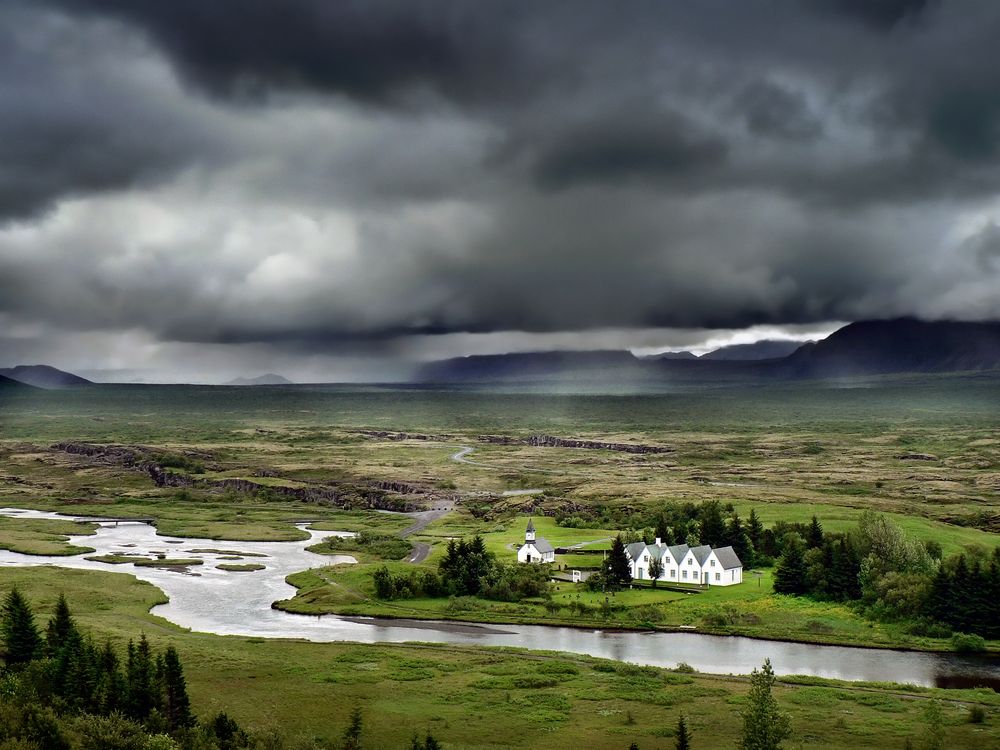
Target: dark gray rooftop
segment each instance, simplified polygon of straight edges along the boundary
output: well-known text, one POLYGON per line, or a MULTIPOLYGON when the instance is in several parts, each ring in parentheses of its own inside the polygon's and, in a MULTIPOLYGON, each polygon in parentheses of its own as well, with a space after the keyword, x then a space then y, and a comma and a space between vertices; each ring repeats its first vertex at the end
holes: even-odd
POLYGON ((727 570, 742 567, 742 563, 732 547, 726 546, 715 550, 716 556, 723 568, 727 570))

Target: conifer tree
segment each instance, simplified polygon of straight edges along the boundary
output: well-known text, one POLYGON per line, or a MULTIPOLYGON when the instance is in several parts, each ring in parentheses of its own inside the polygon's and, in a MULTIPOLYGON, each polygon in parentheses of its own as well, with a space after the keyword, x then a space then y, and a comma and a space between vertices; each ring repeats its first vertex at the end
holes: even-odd
POLYGON ((71 636, 77 629, 64 595, 60 593, 54 612, 47 625, 46 632, 46 646, 49 656, 56 656, 61 646, 67 642, 71 636))
POLYGON ((750 678, 750 689, 747 697, 745 709, 741 712, 743 727, 738 746, 739 750, 780 750, 781 744, 791 733, 789 717, 780 711, 772 692, 775 676, 769 659, 766 659, 761 670, 754 669, 750 678))
POLYGON ((738 514, 734 511, 731 516, 726 531, 726 543, 731 546, 738 557, 744 566, 748 567, 752 566, 753 560, 753 546, 749 536, 738 514))
POLYGON ((774 591, 778 593, 795 594, 801 594, 806 592, 806 565, 804 555, 804 547, 801 539, 797 534, 791 533, 785 536, 785 550, 776 567, 774 577, 774 591))
POLYGON ((613 587, 618 587, 631 583, 632 579, 631 569, 621 535, 619 533, 613 541, 610 553, 604 562, 603 571, 607 584, 613 587))
POLYGON ((173 646, 168 646, 163 656, 163 682, 164 688, 163 711, 168 727, 173 730, 191 726, 194 722, 182 667, 177 651, 173 646))
POLYGON ((146 719, 154 709, 158 708, 158 702, 155 690, 155 667, 149 644, 143 633, 137 645, 129 642, 127 650, 127 661, 126 668, 128 715, 133 718, 141 721, 146 719))
POLYGON ((699 510, 699 531, 701 544, 710 545, 714 547, 724 546, 726 538, 726 526, 723 518, 721 505, 717 500, 704 502, 699 510))
POLYGON ((362 722, 362 715, 360 709, 356 707, 352 712, 350 723, 344 734, 344 750, 360 750, 361 746, 362 722))
POLYGON ((673 532, 669 524, 668 519, 665 513, 661 512, 658 517, 655 526, 655 537, 660 539, 662 544, 669 545, 673 544, 673 532))
POLYGON ((806 546, 811 549, 823 547, 824 535, 822 527, 816 515, 813 515, 809 526, 806 533, 806 546))
POLYGON ((675 737, 675 750, 690 750, 691 744, 691 735, 686 723, 686 719, 683 714, 679 717, 675 737))
POLYGON ((757 515, 755 509, 751 509, 747 522, 747 534, 754 549, 758 551, 763 549, 763 544, 764 528, 757 515))
POLYGON ((2 634, 6 651, 6 663, 11 667, 23 666, 39 655, 42 643, 30 606, 17 588, 13 588, 5 598, 0 616, 0 634, 2 634))

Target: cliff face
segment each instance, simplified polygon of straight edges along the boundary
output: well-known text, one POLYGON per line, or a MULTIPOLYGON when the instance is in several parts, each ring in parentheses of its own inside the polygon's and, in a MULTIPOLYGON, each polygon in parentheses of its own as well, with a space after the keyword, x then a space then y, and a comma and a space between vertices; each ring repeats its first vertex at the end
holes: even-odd
MULTIPOLYGON (((53 445, 51 449, 74 455, 84 457, 95 463, 116 466, 146 473, 156 486, 205 490, 211 492, 236 492, 253 495, 272 495, 307 503, 323 504, 346 509, 363 508, 409 512, 423 509, 422 501, 433 501, 439 499, 440 491, 435 488, 393 480, 350 481, 335 483, 316 482, 301 486, 289 486, 278 484, 256 482, 250 479, 238 478, 207 479, 166 469, 156 462, 148 449, 142 446, 105 445, 65 442, 53 445)), ((274 476, 274 472, 258 472, 257 476, 274 476)), ((456 499, 449 494, 448 499, 456 499)))

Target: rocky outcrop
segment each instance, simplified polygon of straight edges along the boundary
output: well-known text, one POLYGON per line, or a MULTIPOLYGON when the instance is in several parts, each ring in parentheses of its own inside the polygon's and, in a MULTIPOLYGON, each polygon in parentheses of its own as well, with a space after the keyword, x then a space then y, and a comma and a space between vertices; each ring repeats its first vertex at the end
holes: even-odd
POLYGON ((383 440, 396 441, 416 440, 421 441, 444 441, 452 439, 447 436, 418 433, 378 430, 352 430, 353 433, 366 437, 383 440))
POLYGON ((611 442, 557 437, 546 435, 536 435, 525 438, 520 438, 501 435, 480 435, 476 438, 481 442, 505 445, 526 445, 536 447, 551 447, 615 451, 636 454, 659 454, 672 452, 673 449, 663 446, 646 444, 611 442))
POLYGON ((101 462, 130 468, 139 466, 144 463, 144 456, 139 451, 129 447, 117 445, 102 445, 86 443, 65 442, 52 445, 52 449, 75 455, 85 456, 97 459, 101 462))
MULTIPOLYGON (((347 509, 359 508, 408 512, 423 510, 420 500, 436 501, 442 499, 457 500, 456 496, 449 494, 443 499, 440 492, 432 488, 395 480, 376 480, 368 482, 318 483, 304 483, 300 486, 285 486, 278 484, 265 484, 242 478, 205 479, 185 473, 170 471, 150 458, 152 450, 145 447, 66 442, 53 445, 51 449, 87 458, 102 464, 145 472, 157 487, 206 490, 212 492, 233 492, 252 495, 270 495, 307 503, 322 504, 347 509)), ((263 469, 255 472, 255 477, 270 478, 278 476, 278 472, 263 469)))

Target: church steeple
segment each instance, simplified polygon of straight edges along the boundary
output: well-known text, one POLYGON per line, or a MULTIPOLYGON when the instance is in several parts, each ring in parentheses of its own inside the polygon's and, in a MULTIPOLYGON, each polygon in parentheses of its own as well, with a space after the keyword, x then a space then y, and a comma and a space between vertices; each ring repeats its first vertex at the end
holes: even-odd
POLYGON ((525 543, 532 543, 536 540, 535 527, 533 523, 533 519, 529 519, 529 521, 526 529, 525 536, 525 543))

